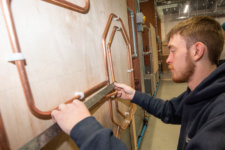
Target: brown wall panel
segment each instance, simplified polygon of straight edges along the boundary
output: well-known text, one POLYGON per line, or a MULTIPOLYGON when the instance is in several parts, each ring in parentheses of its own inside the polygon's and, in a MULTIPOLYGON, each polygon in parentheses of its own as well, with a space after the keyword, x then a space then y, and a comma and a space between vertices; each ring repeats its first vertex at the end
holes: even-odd
MULTIPOLYGON (((129 32, 127 6, 127 2, 119 0, 98 0, 90 1, 90 8, 86 15, 39 0, 21 0, 19 1, 11 1, 11 8, 17 34, 21 50, 25 57, 26 61, 26 67, 25 65, 36 107, 43 111, 49 110, 55 107, 73 97, 76 91, 84 91, 106 80, 103 55, 102 40, 102 36, 109 16, 112 12, 117 15, 123 20, 126 30, 129 32)), ((27 106, 25 98, 16 67, 14 64, 7 62, 6 57, 12 53, 12 50, 3 16, 2 10, 0 7, 0 66, 1 70, 0 77, 0 107, 3 120, 11 149, 17 149, 53 124, 52 120, 47 120, 39 119, 30 112, 27 106)), ((116 81, 130 84, 128 75, 126 46, 124 42, 121 34, 116 34, 112 44, 113 62, 116 81)), ((104 127, 111 128, 115 133, 116 127, 110 120, 108 100, 91 113, 100 121, 104 127)), ((66 136, 60 136, 56 141, 61 144, 57 146, 51 145, 46 149, 76 149, 72 141, 66 136)), ((120 100, 119 105, 122 112, 128 111, 129 103, 120 100)), ((113 25, 122 26, 118 21, 113 21, 109 31, 110 36, 113 25)), ((80 1, 71 1, 80 6, 84 6, 85 0, 80 1)), ((120 115, 115 115, 116 120, 121 120, 120 115)))

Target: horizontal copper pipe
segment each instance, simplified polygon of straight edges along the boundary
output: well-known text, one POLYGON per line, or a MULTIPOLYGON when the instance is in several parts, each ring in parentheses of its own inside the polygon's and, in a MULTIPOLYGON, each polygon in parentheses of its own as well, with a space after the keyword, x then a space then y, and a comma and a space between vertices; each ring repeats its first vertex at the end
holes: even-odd
MULTIPOLYGON (((20 79, 28 106, 31 112, 37 117, 43 119, 51 119, 51 112, 53 109, 49 111, 42 111, 37 108, 36 108, 32 93, 28 78, 24 64, 24 61, 22 60, 17 60, 19 61, 15 61, 20 79)), ((9 35, 10 41, 12 47, 13 53, 20 53, 21 51, 19 45, 18 39, 17 37, 15 28, 8 0, 0 0, 7 28, 7 30, 9 35)), ((105 81, 88 90, 84 92, 85 97, 87 97, 104 87, 107 83, 107 81, 105 81)), ((73 101, 75 99, 79 99, 81 95, 77 95, 79 96, 74 97, 64 103, 69 103, 73 101)), ((53 108, 56 109, 58 108, 53 108)))
POLYGON ((10 148, 7 136, 4 126, 1 114, 1 110, 0 112, 0 150, 10 150, 10 148))
POLYGON ((58 6, 66 8, 80 13, 86 13, 88 12, 90 3, 89 0, 86 0, 85 2, 85 6, 83 7, 81 7, 65 0, 42 0, 50 3, 51 3, 55 5, 59 5, 58 6))

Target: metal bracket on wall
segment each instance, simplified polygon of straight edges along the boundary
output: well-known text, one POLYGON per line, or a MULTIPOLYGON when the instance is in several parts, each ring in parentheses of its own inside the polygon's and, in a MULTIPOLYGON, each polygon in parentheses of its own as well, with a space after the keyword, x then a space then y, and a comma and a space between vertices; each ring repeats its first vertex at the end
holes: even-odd
MULTIPOLYGON (((60 133, 62 132, 62 131, 58 125, 58 124, 54 123, 56 124, 54 124, 40 134, 38 135, 23 146, 20 148, 18 149, 21 150, 38 150, 42 148, 54 138, 60 133)), ((112 83, 100 91, 87 101, 84 102, 84 103, 89 110, 92 109, 98 105, 105 96, 109 93, 114 90, 114 84, 112 83)))
MULTIPOLYGON (((28 78, 25 67, 24 60, 15 60, 15 64, 16 64, 20 79, 23 89, 27 104, 32 114, 41 119, 51 119, 51 112, 53 109, 52 110, 48 111, 40 111, 35 105, 35 103, 33 97, 32 92, 28 78)), ((5 22, 6 24, 9 37, 13 53, 21 53, 20 46, 18 40, 17 34, 16 32, 14 23, 11 10, 10 8, 10 4, 9 0, 0 0, 1 5, 4 16, 5 22)), ((103 81, 103 82, 95 86, 84 92, 85 98, 96 92, 102 88, 107 85, 107 81, 103 81)), ((65 102, 66 103, 70 103, 75 99, 79 99, 81 96, 82 95, 78 95, 65 102)), ((58 107, 54 108, 54 109, 58 109, 56 108, 58 107)))
POLYGON ((77 12, 82 13, 86 13, 88 12, 90 3, 89 0, 86 0, 85 2, 85 6, 83 7, 78 6, 72 3, 65 0, 42 0, 56 5, 57 5, 61 7, 63 7, 77 12))

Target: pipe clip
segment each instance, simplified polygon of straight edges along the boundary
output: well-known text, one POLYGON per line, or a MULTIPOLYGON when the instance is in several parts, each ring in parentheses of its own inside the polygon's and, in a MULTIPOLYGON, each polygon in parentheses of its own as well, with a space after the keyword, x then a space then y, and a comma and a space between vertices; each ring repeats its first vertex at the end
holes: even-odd
POLYGON ((117 16, 117 18, 112 18, 116 21, 117 21, 121 18, 117 16))
POLYGON ((129 69, 131 70, 127 70, 128 73, 133 71, 133 69, 129 69))
POLYGON ((129 124, 131 122, 128 120, 126 120, 126 124, 129 124))
POLYGON ((23 53, 11 53, 11 54, 7 56, 7 61, 10 62, 21 60, 25 60, 23 53))
POLYGON ((125 112, 125 114, 124 112, 125 116, 129 116, 129 112, 125 112))
POLYGON ((82 92, 75 92, 75 96, 81 95, 79 96, 82 96, 78 99, 83 99, 84 97, 84 93, 82 92))
POLYGON ((121 29, 121 27, 119 27, 115 30, 120 31, 121 29))

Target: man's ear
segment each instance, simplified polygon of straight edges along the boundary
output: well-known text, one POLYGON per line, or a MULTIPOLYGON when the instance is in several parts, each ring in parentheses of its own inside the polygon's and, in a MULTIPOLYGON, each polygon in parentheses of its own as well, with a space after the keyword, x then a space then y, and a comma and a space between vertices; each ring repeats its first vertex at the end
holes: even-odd
POLYGON ((205 45, 201 42, 196 42, 198 43, 195 43, 194 47, 193 51, 194 49, 194 61, 197 61, 202 58, 204 54, 206 49, 205 45))

